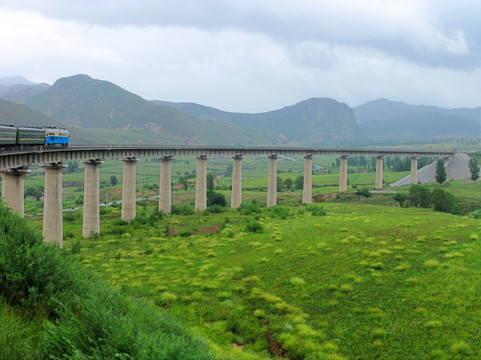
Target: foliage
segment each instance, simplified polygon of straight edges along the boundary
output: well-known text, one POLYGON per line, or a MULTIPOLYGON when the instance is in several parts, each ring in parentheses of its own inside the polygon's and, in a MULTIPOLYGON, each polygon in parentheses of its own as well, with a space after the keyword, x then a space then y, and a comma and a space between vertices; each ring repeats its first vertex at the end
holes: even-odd
POLYGON ((116 186, 118 182, 118 180, 116 176, 117 175, 111 175, 110 179, 110 183, 112 186, 116 186))
POLYGON ((251 221, 253 222, 248 222, 246 225, 246 229, 247 231, 252 233, 261 232, 263 231, 264 227, 260 222, 256 221, 251 221))
POLYGON ((182 214, 183 215, 192 215, 194 212, 194 207, 187 205, 172 205, 171 208, 171 214, 176 215, 182 214))
POLYGON ((455 196, 450 193, 442 189, 434 189, 432 195, 432 199, 434 206, 434 210, 437 211, 444 212, 452 214, 459 214, 460 212, 459 206, 456 203, 455 196))
POLYGON ((305 176, 301 175, 297 177, 296 178, 294 182, 295 189, 299 190, 303 188, 304 178, 304 177, 305 176))
POLYGON ((207 191, 207 206, 212 206, 217 205, 223 207, 227 206, 227 202, 224 195, 220 193, 209 190, 211 191, 207 191))
POLYGON ((215 359, 205 342, 187 331, 168 315, 154 311, 146 303, 128 298, 121 291, 112 289, 97 278, 80 268, 77 262, 56 246, 47 244, 17 215, 9 212, 5 205, 0 204, 0 300, 26 316, 25 323, 17 316, 5 310, 5 304, 0 311, 0 354, 2 358, 55 359, 75 358, 80 359, 108 359, 112 358, 133 359, 215 359), (35 325, 37 321, 44 323, 43 329, 35 325), (18 330, 19 325, 25 328, 24 333, 18 330), (8 337, 5 336, 8 325, 8 337))
POLYGON ((208 172, 207 176, 206 174, 206 178, 207 190, 209 191, 213 191, 214 189, 214 176, 212 172, 208 172))
POLYGON ((287 178, 286 180, 285 178, 284 184, 285 188, 290 191, 292 188, 294 183, 292 179, 291 178, 287 178))
POLYGON ((67 161, 67 166, 65 171, 68 173, 74 173, 78 171, 79 169, 79 165, 77 161, 69 161, 68 163, 67 161))
POLYGON ((471 157, 468 164, 471 175, 471 180, 474 181, 478 180, 480 176, 480 167, 476 160, 472 158, 471 157))
POLYGON ((400 207, 403 207, 405 204, 407 199, 406 195, 400 193, 396 193, 394 197, 394 198, 398 203, 400 207))
POLYGON ((282 177, 277 176, 276 185, 277 192, 281 192, 283 189, 285 185, 284 186, 284 181, 282 177))
POLYGON ((412 184, 409 189, 408 200, 411 206, 415 207, 430 208, 432 204, 432 196, 431 191, 427 188, 421 185, 417 184, 412 184))
POLYGON ((436 162, 435 178, 438 183, 441 184, 445 182, 447 177, 445 165, 444 160, 440 159, 436 162))
POLYGON ((239 213, 240 211, 242 215, 250 215, 256 213, 260 213, 261 211, 261 209, 257 203, 242 203, 238 209, 239 213))
POLYGON ((40 199, 43 195, 43 186, 36 186, 34 187, 27 187, 24 192, 24 197, 30 196, 34 197, 36 201, 39 201, 40 199))
POLYGON ((367 198, 371 196, 370 190, 367 188, 358 188, 356 191, 357 195, 363 196, 367 198))
POLYGON ((315 204, 309 204, 311 205, 306 205, 306 210, 312 214, 314 216, 324 216, 327 214, 323 207, 315 204))

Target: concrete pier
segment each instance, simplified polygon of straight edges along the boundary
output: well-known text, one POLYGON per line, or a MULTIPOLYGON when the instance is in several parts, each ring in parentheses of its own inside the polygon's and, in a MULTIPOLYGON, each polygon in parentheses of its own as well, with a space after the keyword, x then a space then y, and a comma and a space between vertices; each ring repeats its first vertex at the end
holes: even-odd
POLYGON ((123 163, 123 170, 122 193, 122 209, 121 218, 127 222, 131 222, 136 216, 136 165, 138 159, 134 158, 128 158, 122 159, 123 163))
POLYGON ((340 156, 340 158, 341 162, 340 163, 340 171, 339 188, 339 192, 343 192, 347 190, 347 184, 348 180, 347 173, 347 168, 348 168, 347 164, 349 157, 349 155, 344 155, 340 156))
POLYGON ((383 175, 384 161, 385 157, 383 156, 378 156, 376 159, 376 169, 375 188, 377 190, 382 190, 383 188, 383 175))
POLYGON ((20 168, 9 169, 1 172, 2 184, 1 194, 2 198, 13 211, 17 212, 20 216, 24 217, 24 177, 31 171, 22 167, 20 168))
POLYGON ((232 183, 231 204, 231 208, 237 208, 241 205, 242 201, 242 159, 243 159, 242 155, 237 155, 233 157, 233 164, 232 183))
POLYGON ((413 184, 417 184, 418 182, 417 172, 418 168, 418 161, 419 157, 415 156, 412 156, 411 159, 411 164, 410 183, 413 184))
POLYGON ((61 248, 63 245, 63 228, 62 205, 62 172, 66 165, 59 163, 52 163, 43 165, 45 171, 44 188, 44 201, 43 224, 43 236, 45 241, 49 243, 57 243, 61 248))
POLYGON ((273 206, 277 205, 277 155, 269 155, 268 157, 269 161, 268 174, 267 200, 267 206, 273 206))
POLYGON ((171 210, 171 166, 173 158, 172 156, 164 156, 160 158, 161 162, 160 173, 159 199, 159 210, 166 214, 170 214, 171 210))
POLYGON ((195 208, 197 210, 205 210, 207 207, 207 196, 206 192, 207 188, 206 184, 207 166, 207 155, 201 155, 197 157, 196 183, 196 187, 195 208))
POLYGON ((303 198, 302 202, 305 204, 309 204, 312 203, 312 155, 308 155, 304 157, 305 159, 304 173, 303 192, 303 198))
POLYGON ((83 225, 82 233, 83 237, 90 237, 91 235, 100 233, 99 195, 99 167, 104 162, 96 159, 92 159, 84 162, 85 166, 84 189, 83 225))

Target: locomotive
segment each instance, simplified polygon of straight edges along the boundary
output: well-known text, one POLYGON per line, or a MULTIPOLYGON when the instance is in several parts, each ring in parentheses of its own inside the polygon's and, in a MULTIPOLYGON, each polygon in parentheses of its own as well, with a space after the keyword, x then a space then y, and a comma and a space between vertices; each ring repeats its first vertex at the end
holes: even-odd
POLYGON ((0 125, 0 149, 19 148, 26 148, 38 146, 41 146, 45 148, 63 148, 68 147, 69 139, 69 131, 63 128, 51 127, 38 127, 26 126, 4 125, 0 125))

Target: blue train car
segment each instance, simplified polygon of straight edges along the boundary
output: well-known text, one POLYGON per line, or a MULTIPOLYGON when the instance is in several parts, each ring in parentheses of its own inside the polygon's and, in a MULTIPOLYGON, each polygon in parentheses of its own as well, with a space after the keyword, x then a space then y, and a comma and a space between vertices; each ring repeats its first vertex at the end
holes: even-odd
POLYGON ((68 130, 63 129, 59 128, 46 128, 45 131, 45 146, 48 147, 67 147, 69 142, 69 134, 68 130))

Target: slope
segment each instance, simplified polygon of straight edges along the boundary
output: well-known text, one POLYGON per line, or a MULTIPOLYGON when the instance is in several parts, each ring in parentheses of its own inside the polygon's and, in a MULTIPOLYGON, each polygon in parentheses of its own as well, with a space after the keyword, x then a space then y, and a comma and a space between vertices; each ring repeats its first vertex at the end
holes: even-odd
POLYGON ((279 141, 284 143, 308 145, 335 145, 362 142, 366 140, 366 136, 358 126, 353 111, 347 105, 328 98, 312 98, 281 109, 263 113, 250 114, 226 112, 213 108, 191 103, 174 103, 155 101, 155 103, 174 107, 199 118, 213 120, 223 123, 235 124, 248 128, 275 134, 279 141))
POLYGON ((170 107, 156 105, 110 82, 93 79, 87 75, 75 75, 75 76, 59 79, 46 91, 26 101, 27 105, 57 120, 69 125, 88 128, 127 130, 144 130, 149 132, 174 138, 178 142, 188 143, 223 144, 248 143, 250 139, 232 126, 230 127, 195 118, 190 115, 170 107))

